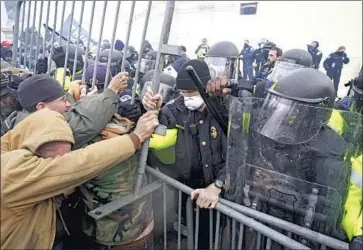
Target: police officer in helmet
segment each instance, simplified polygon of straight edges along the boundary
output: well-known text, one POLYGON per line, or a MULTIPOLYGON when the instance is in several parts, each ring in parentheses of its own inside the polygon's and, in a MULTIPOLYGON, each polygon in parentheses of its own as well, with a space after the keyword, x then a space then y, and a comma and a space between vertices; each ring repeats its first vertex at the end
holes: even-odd
MULTIPOLYGON (((85 55, 85 51, 80 47, 77 48, 77 45, 73 44, 69 44, 68 55, 67 67, 70 72, 73 73, 73 67, 75 56, 76 51, 77 49, 76 66, 76 72, 83 69, 83 56, 85 55)), ((61 45, 63 46, 55 46, 54 49, 52 59, 55 63, 57 68, 59 68, 64 67, 66 54, 66 45, 61 45)))
POLYGON ((300 49, 292 49, 285 52, 276 63, 272 71, 267 77, 267 79, 263 79, 258 82, 255 87, 255 96, 260 98, 264 98, 267 94, 267 90, 271 87, 273 83, 278 82, 280 78, 292 72, 297 69, 309 67, 313 67, 313 60, 311 55, 307 51, 300 49))
MULTIPOLYGON (((238 196, 238 200, 245 205, 299 225, 330 236, 345 240, 345 235, 339 233, 336 227, 340 222, 342 211, 342 203, 345 199, 350 172, 349 163, 344 157, 349 151, 348 142, 327 125, 331 115, 335 97, 335 90, 329 78, 323 73, 311 68, 303 68, 295 70, 279 79, 275 85, 268 90, 267 96, 264 100, 253 98, 252 105, 242 100, 235 112, 231 114, 231 128, 236 124, 240 124, 240 133, 233 133, 234 153, 229 154, 231 161, 236 160, 235 169, 227 167, 228 197, 238 196), (238 177, 232 170, 236 171, 241 166, 245 167, 246 176, 238 177), (249 191, 244 193, 240 188, 245 188, 245 184, 249 184, 249 191), (249 122, 240 120, 250 113, 249 122)), ((296 239, 315 249, 320 246, 310 243, 297 235, 296 239)), ((274 241, 270 249, 282 249, 274 241)), ((253 245, 249 245, 246 249, 256 249, 253 245)))
MULTIPOLYGON (((114 76, 120 72, 121 72, 121 67, 123 55, 122 52, 116 51, 118 50, 113 50, 111 54, 111 59, 110 70, 111 76, 114 76)), ((110 49, 103 49, 99 54, 99 58, 98 60, 99 62, 107 65, 108 62, 110 49)))
POLYGON ((140 69, 140 73, 144 74, 149 71, 155 69, 157 55, 157 51, 155 50, 151 50, 147 52, 141 60, 140 69))
POLYGON ((236 45, 229 41, 221 41, 211 46, 206 56, 205 61, 209 67, 210 73, 212 80, 218 76, 225 76, 229 79, 237 80, 239 73, 239 66, 238 61, 239 53, 238 49, 236 45))

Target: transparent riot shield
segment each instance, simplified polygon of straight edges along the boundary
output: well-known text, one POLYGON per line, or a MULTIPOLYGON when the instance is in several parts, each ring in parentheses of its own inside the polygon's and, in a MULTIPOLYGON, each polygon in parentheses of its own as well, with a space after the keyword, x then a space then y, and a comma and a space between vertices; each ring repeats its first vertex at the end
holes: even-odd
MULTIPOLYGON (((236 202, 293 223, 306 227, 324 234, 345 240, 345 235, 341 233, 340 224, 343 212, 343 208, 348 189, 351 170, 351 159, 361 152, 361 116, 357 113, 339 111, 313 106, 309 106, 277 97, 269 97, 265 99, 252 98, 233 99, 230 105, 227 160, 226 198, 236 202), (342 127, 341 132, 331 126, 332 115, 338 115, 339 119, 335 117, 335 123, 342 127)), ((306 240, 299 238, 302 242, 309 244, 306 240)))

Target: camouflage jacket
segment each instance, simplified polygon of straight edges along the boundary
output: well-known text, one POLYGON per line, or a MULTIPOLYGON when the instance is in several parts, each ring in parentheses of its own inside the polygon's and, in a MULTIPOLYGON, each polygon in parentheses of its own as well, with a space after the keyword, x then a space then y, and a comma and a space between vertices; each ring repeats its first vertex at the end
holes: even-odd
MULTIPOLYGON (((87 235, 92 237, 94 241, 100 244, 109 246, 127 244, 138 239, 153 221, 151 198, 149 195, 136 201, 101 219, 97 220, 87 217, 84 221, 84 231, 87 235)), ((126 161, 120 163, 104 173, 104 174, 93 179, 82 186, 80 191, 83 193, 88 210, 92 210, 98 207, 132 193, 136 172, 138 164, 137 159, 137 154, 126 161)))

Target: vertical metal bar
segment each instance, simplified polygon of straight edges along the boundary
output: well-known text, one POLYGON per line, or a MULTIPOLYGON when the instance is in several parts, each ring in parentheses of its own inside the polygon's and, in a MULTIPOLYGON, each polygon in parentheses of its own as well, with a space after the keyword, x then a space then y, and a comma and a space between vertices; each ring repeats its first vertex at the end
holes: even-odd
POLYGON ((211 250, 213 247, 213 211, 215 211, 211 209, 210 211, 209 209, 209 246, 211 250))
POLYGON ((134 12, 135 6, 136 1, 132 1, 131 9, 130 11, 128 27, 126 36, 125 47, 125 54, 124 52, 121 66, 121 73, 124 70, 125 64, 128 45, 129 45, 130 35, 133 19, 134 12))
POLYGON ((193 249, 193 228, 193 204, 191 199, 189 198, 188 197, 186 204, 186 212, 187 222, 186 220, 187 228, 187 249, 193 249))
POLYGON ((221 212, 217 211, 216 220, 216 225, 215 236, 214 249, 217 250, 219 245, 219 237, 220 231, 219 233, 220 229, 220 213, 221 212))
POLYGON ((93 75, 92 80, 92 90, 94 87, 96 75, 97 66, 100 50, 100 46, 102 38, 103 32, 103 28, 105 19, 105 15, 107 7, 107 1, 104 1, 104 5, 103 9, 102 20, 100 26, 99 37, 97 49, 96 59, 95 59, 93 75))
MULTIPOLYGON (((25 15, 26 3, 28 2, 24 1, 25 2, 21 5, 23 5, 22 14, 22 20, 21 31, 20 31, 21 33, 20 37, 19 41, 20 39, 19 54, 19 62, 22 66, 24 63, 23 61, 22 63, 22 49, 23 51, 24 31, 25 15)), ((25 41, 24 44, 25 46, 25 41)), ((14 56, 14 53, 13 54, 14 56)))
POLYGON ((68 36, 66 46, 66 52, 64 65, 63 80, 62 84, 63 90, 65 86, 66 76, 68 66, 69 48, 70 41, 71 37, 72 29, 73 18, 74 14, 75 0, 73 0, 72 3, 71 17, 70 28, 68 32, 68 36))
POLYGON ((116 34, 118 21, 119 17, 119 13, 121 2, 122 1, 118 1, 117 4, 115 16, 114 20, 114 24, 112 36, 111 41, 111 47, 109 52, 107 66, 106 73, 105 77, 104 88, 106 88, 108 84, 108 81, 105 79, 108 79, 110 73, 110 69, 111 59, 112 53, 114 49, 115 40, 115 36, 116 34))
POLYGON ((54 50, 54 37, 56 28, 57 14, 58 5, 58 1, 56 1, 55 4, 55 8, 54 19, 52 33, 51 43, 51 47, 49 55, 48 64, 48 73, 47 71, 48 75, 51 69, 52 61, 52 57, 54 50))
POLYGON ((167 225, 166 208, 166 184, 164 181, 163 186, 163 221, 164 237, 164 249, 166 250, 167 248, 167 225))
POLYGON ((264 249, 269 250, 271 249, 271 239, 269 238, 267 238, 266 243, 266 248, 264 249))
POLYGON ((90 44, 92 32, 93 22, 93 18, 95 10, 95 1, 93 1, 92 4, 92 8, 90 16, 89 33, 89 37, 88 35, 86 50, 85 55, 85 59, 83 69, 82 79, 82 83, 85 84, 85 76, 88 63, 88 57, 90 44))
POLYGON ((82 1, 81 10, 80 18, 80 22, 79 24, 77 37, 76 46, 75 54, 74 59, 73 66, 72 77, 72 81, 73 81, 75 77, 76 69, 78 58, 78 52, 80 36, 82 24, 83 20, 84 8, 85 1, 82 1))
MULTIPOLYGON (((20 16, 21 6, 24 5, 24 9, 25 11, 25 2, 23 5, 23 1, 18 1, 16 7, 15 18, 14 31, 14 35, 12 53, 12 62, 13 66, 16 66, 17 61, 18 49, 19 34, 20 16)), ((21 51, 19 51, 19 55, 21 56, 21 51)), ((20 42, 21 44, 21 39, 20 42)), ((22 12, 24 13, 24 11, 22 12)))
POLYGON ((237 249, 241 250, 242 248, 244 233, 244 224, 240 223, 239 234, 239 238, 238 242, 237 249))
POLYGON ((321 249, 320 247, 321 250, 326 250, 326 246, 325 245, 321 245, 321 249))
MULTIPOLYGON (((148 6, 145 18, 143 31, 142 35, 140 48, 139 51, 139 55, 137 63, 137 67, 134 79, 134 82, 132 91, 132 95, 131 104, 135 104, 134 103, 136 92, 137 85, 139 78, 140 65, 142 56, 141 55, 143 50, 145 38, 146 38, 146 34, 147 32, 149 19, 152 5, 152 1, 148 1, 148 6)), ((135 193, 137 194, 138 191, 135 187, 135 193)))
MULTIPOLYGON (((45 55, 47 39, 49 20, 50 10, 50 0, 48 0, 47 12, 46 17, 46 27, 44 27, 44 33, 43 50, 43 57, 44 59, 45 55)), ((56 12, 55 15, 56 17, 56 12)), ((49 63, 48 64, 49 66, 49 63)))
MULTIPOLYGON (((38 23, 38 35, 36 45, 36 52, 35 67, 35 71, 36 69, 37 63, 39 55, 39 46, 41 30, 41 25, 43 14, 43 7, 44 1, 42 0, 41 2, 40 9, 40 13, 38 23)), ((44 43, 46 42, 44 38, 43 44, 44 43)), ((44 51, 43 52, 44 54, 44 51)))
POLYGON ((236 235, 236 220, 232 218, 232 240, 231 249, 233 250, 235 249, 236 235))
MULTIPOLYGON (((66 5, 67 1, 63 1, 63 7, 61 19, 61 24, 59 32, 59 44, 61 47, 63 40, 63 30, 64 18, 66 5)), ((73 19, 73 14, 72 17, 73 19)))
POLYGON ((182 199, 182 193, 179 189, 178 194, 178 240, 177 245, 178 243, 178 249, 181 249, 181 221, 182 199))
POLYGON ((261 247, 261 233, 259 232, 257 232, 256 247, 256 249, 260 249, 261 247))
POLYGON ((24 66, 27 67, 27 54, 29 33, 28 31, 29 31, 30 20, 31 6, 31 1, 29 1, 27 21, 26 37, 25 42, 25 49, 24 62, 24 66))
MULTIPOLYGON (((288 230, 287 235, 289 238, 292 238, 292 233, 293 232, 289 231, 288 230)), ((284 247, 284 250, 289 250, 289 248, 288 247, 284 247)))
POLYGON ((197 205, 196 211, 196 215, 195 230, 195 245, 194 249, 197 250, 198 250, 198 246, 199 230, 199 221, 200 213, 200 209, 197 205))
MULTIPOLYGON (((30 61, 29 70, 31 71, 34 60, 33 55, 35 56, 37 55, 34 55, 33 45, 34 31, 36 31, 35 27, 35 23, 37 10, 37 1, 35 1, 33 13, 32 30, 30 44, 30 61)), ((36 61, 36 58, 35 59, 36 61)))

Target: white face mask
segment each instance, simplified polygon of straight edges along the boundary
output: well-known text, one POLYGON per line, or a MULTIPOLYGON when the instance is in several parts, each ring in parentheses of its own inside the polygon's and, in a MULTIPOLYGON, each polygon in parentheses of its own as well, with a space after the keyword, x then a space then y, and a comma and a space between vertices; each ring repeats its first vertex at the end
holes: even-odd
POLYGON ((189 97, 184 97, 184 101, 185 105, 189 110, 193 111, 199 109, 204 103, 203 98, 199 95, 195 96, 189 97))

